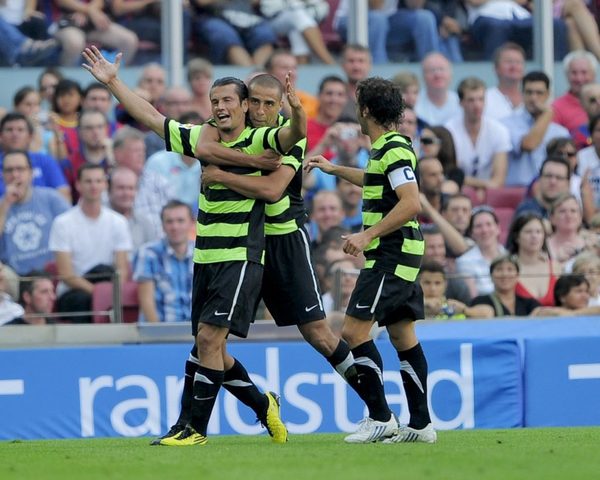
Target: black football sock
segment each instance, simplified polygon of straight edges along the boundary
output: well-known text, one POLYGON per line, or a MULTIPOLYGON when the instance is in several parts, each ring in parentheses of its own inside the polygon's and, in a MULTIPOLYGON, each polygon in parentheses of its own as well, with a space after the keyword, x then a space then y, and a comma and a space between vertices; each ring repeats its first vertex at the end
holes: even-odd
POLYGON ((252 409, 256 413, 257 417, 262 418, 268 406, 268 402, 267 398, 257 387, 250 378, 248 373, 243 365, 236 359, 234 359, 234 364, 231 369, 227 370, 224 374, 223 387, 244 404, 252 409))
POLYGON ((353 380, 355 384, 357 374, 355 362, 352 352, 347 343, 343 340, 341 338, 334 352, 328 357, 325 358, 339 374, 354 388, 353 380))
POLYGON ((185 368, 184 385, 181 400, 181 407, 179 417, 176 423, 178 425, 186 425, 190 421, 192 413, 191 412, 191 406, 192 402, 194 377, 199 365, 199 361, 197 355, 197 347, 194 345, 185 364, 185 368))
POLYGON ((398 356, 400 361, 400 370, 404 388, 407 399, 410 416, 409 428, 421 429, 431 422, 427 402, 427 376, 428 368, 426 358, 420 344, 417 345, 406 351, 398 352, 398 356))
POLYGON ((206 435, 208 423, 220 388, 223 382, 224 371, 210 369, 200 365, 197 369, 194 379, 192 404, 191 405, 192 417, 190 423, 195 430, 202 435, 206 435))
POLYGON ((349 382, 357 392, 366 405, 369 411, 369 417, 378 421, 388 421, 392 413, 387 403, 385 396, 383 384, 383 361, 373 341, 370 340, 352 349, 352 353, 355 360, 356 376, 349 378, 349 382))

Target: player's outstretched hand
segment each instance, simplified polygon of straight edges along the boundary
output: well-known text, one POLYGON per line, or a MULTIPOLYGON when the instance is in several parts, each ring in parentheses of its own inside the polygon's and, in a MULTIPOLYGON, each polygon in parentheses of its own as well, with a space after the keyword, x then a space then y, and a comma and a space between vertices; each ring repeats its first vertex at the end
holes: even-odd
POLYGON ((92 45, 91 47, 85 49, 82 54, 87 63, 82 64, 83 68, 87 70, 101 83, 106 84, 118 77, 117 76, 122 57, 122 53, 118 53, 114 63, 109 62, 101 53, 97 47, 92 45))
POLYGON ((286 95, 288 102, 291 108, 301 108, 301 103, 295 92, 294 86, 291 80, 291 73, 289 70, 286 76, 285 81, 286 95))
POLYGON ((304 169, 308 174, 312 169, 317 168, 323 171, 323 172, 331 174, 334 167, 331 162, 321 155, 318 155, 306 158, 304 162, 304 169))

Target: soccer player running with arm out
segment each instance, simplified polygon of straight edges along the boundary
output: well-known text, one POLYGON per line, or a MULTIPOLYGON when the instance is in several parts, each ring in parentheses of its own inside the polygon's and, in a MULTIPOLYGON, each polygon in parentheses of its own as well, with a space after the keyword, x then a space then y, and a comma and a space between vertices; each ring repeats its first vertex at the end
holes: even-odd
MULTIPOLYGON (((230 370, 235 370, 238 381, 231 383, 244 384, 245 390, 236 396, 253 408, 275 442, 282 443, 287 440, 287 431, 279 417, 279 408, 276 397, 273 393, 261 394, 251 380, 242 365, 226 354, 225 343, 229 332, 245 338, 257 306, 264 248, 264 202, 250 200, 234 192, 221 189, 202 189, 197 227, 199 232, 196 242, 192 315, 192 326, 198 354, 186 364, 186 384, 192 385, 191 407, 181 409, 189 413, 191 418, 184 419, 188 425, 178 422, 176 432, 172 430, 158 442, 163 445, 186 446, 206 443, 207 424, 219 390, 230 370), (232 206, 239 209, 236 223, 222 223, 232 206), (238 286, 235 290, 228 287, 233 284, 238 286)), ((211 90, 211 99, 214 121, 222 140, 249 153, 261 153, 267 146, 283 154, 306 134, 305 115, 297 101, 299 111, 289 127, 253 130, 246 127, 247 88, 239 79, 229 77, 215 81, 211 90)), ((165 137, 168 149, 193 155, 201 126, 181 125, 164 117, 151 106, 128 89, 117 77, 120 55, 114 64, 106 61, 94 46, 83 53, 88 64, 84 67, 109 88, 134 118, 165 137)), ((250 174, 259 174, 260 165, 251 166, 246 163, 243 168, 250 174)), ((288 97, 295 97, 288 80, 288 97)))
POLYGON ((365 443, 381 439, 385 443, 416 442, 434 443, 438 437, 431 423, 427 402, 427 362, 415 332, 415 321, 424 318, 423 294, 416 279, 424 250, 424 242, 416 217, 420 210, 419 192, 415 176, 416 158, 408 139, 396 132, 396 127, 401 119, 404 107, 400 89, 391 82, 375 76, 360 82, 357 88, 357 113, 362 132, 370 137, 372 146, 366 170, 334 165, 321 156, 307 158, 306 169, 318 168, 325 172, 345 179, 363 188, 363 232, 345 236, 344 252, 356 256, 363 251, 366 261, 350 299, 341 335, 351 348, 364 384, 368 384, 371 395, 368 402, 369 416, 362 421, 358 430, 344 439, 350 443, 365 443), (398 427, 385 398, 383 383, 383 365, 381 357, 369 334, 374 321, 387 328, 391 342, 397 353, 411 420, 408 425, 398 427))

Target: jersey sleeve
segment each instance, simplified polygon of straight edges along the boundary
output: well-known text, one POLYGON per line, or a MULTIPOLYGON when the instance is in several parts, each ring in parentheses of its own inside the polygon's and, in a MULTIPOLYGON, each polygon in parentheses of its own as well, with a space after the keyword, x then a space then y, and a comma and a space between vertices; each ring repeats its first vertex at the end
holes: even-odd
POLYGON ((195 148, 201 131, 202 125, 182 124, 172 119, 166 118, 164 125, 164 134, 166 149, 165 150, 183 154, 190 157, 195 157, 195 148))
POLYGON ((290 150, 287 155, 282 158, 282 165, 286 165, 294 169, 294 171, 298 171, 302 167, 302 163, 304 158, 306 147, 306 137, 294 145, 290 150))

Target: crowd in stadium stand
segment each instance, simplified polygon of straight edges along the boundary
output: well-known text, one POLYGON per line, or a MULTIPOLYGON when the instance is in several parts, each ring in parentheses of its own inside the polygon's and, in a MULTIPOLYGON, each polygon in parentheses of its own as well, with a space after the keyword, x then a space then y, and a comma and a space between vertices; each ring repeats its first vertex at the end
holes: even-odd
MULTIPOLYGON (((110 308, 110 289, 100 288, 118 275, 136 314, 126 320, 154 322, 189 321, 193 248, 201 169, 197 159, 167 151, 163 139, 136 122, 113 98, 107 87, 91 80, 86 86, 66 77, 59 67, 79 65, 86 44, 100 45, 109 60, 120 50, 126 64, 143 65, 135 91, 168 117, 186 123, 200 124, 212 116, 209 94, 214 64, 252 66, 283 81, 289 70, 295 83, 304 63, 340 64, 345 76, 324 75, 316 92, 297 91, 308 117, 306 156, 322 155, 335 164, 364 168, 369 158, 370 140, 361 132, 355 112, 357 83, 371 74, 373 64, 410 61, 420 62, 423 82, 399 63, 394 80, 403 92, 406 108, 399 131, 410 138, 417 158, 426 254, 420 277, 428 319, 484 318, 511 315, 566 315, 600 313, 600 85, 596 78, 600 48, 596 13, 599 1, 554 0, 555 58, 563 62, 568 89, 551 102, 552 85, 545 72, 525 69, 532 54, 532 2, 523 0, 369 0, 369 48, 347 43, 349 1, 337 0, 185 1, 182 30, 186 54, 187 86, 170 86, 160 62, 161 1, 0 0, 0 66, 44 66, 36 81, 17 89, 12 105, 0 105, 0 325, 108 321, 91 311, 110 308), (454 92, 451 65, 468 60, 492 60, 498 82, 492 86, 473 76, 460 79, 454 92)), ((363 260, 341 252, 342 234, 361 230, 361 188, 314 169, 304 176, 304 195, 313 254, 328 313, 343 311, 363 260)), ((283 104, 282 115, 289 115, 289 105, 283 104)))

